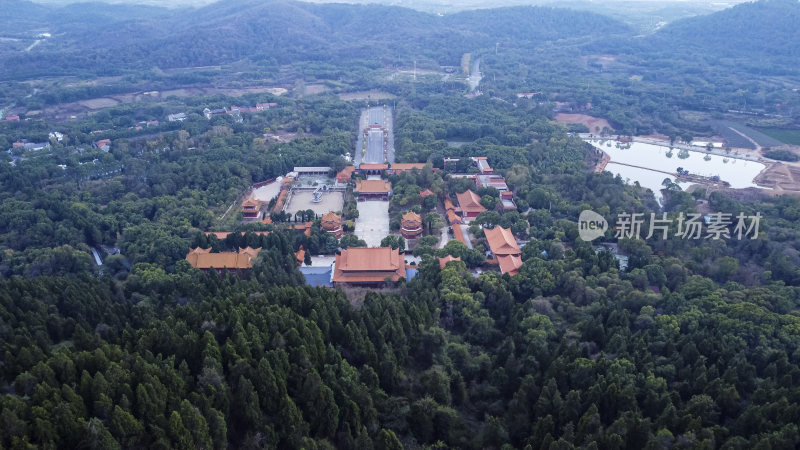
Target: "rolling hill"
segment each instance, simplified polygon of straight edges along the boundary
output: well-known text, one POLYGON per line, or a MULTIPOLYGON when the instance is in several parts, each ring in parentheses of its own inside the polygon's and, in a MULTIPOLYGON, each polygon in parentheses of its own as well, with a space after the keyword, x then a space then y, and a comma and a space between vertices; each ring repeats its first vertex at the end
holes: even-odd
POLYGON ((743 3, 717 13, 684 19, 668 25, 652 36, 652 44, 660 46, 670 46, 675 48, 731 57, 748 57, 754 55, 765 55, 782 58, 800 58, 800 3, 796 0, 761 0, 753 3, 743 3))
MULTIPOLYGON (((73 13, 75 6, 59 7, 30 6, 38 26, 53 30, 54 37, 27 54, 7 51, 0 55, 7 62, 0 73, 12 78, 23 78, 43 73, 98 73, 97 63, 101 61, 104 74, 151 66, 165 68, 228 63, 247 58, 267 59, 282 64, 306 60, 337 62, 344 60, 376 60, 384 64, 404 62, 412 58, 425 58, 445 64, 455 64, 463 52, 490 47, 499 41, 526 47, 549 41, 577 38, 585 39, 629 32, 628 26, 598 14, 546 7, 515 7, 463 12, 442 17, 405 8, 376 5, 315 4, 280 0, 270 1, 235 0, 215 3, 202 8, 176 11, 142 7, 144 11, 137 14, 120 13, 125 6, 105 5, 101 17, 97 11, 84 19, 73 13), (54 19, 60 15, 68 17, 67 23, 54 19)), ((24 13, 8 19, 19 22, 26 21, 24 13)))

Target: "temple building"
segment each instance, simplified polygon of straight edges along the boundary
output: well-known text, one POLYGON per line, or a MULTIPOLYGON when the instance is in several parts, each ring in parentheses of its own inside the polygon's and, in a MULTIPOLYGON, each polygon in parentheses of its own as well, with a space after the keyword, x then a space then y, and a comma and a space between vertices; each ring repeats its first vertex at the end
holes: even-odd
POLYGON ((206 274, 211 270, 215 270, 219 273, 226 271, 237 274, 241 274, 246 271, 251 270, 261 248, 239 248, 239 252, 227 252, 211 253, 211 249, 204 249, 199 247, 193 249, 187 254, 186 259, 192 266, 201 270, 206 274))
POLYGON ((383 180, 361 180, 356 182, 356 186, 354 191, 358 193, 358 201, 362 201, 371 199, 384 200, 388 200, 392 192, 392 187, 390 182, 383 180))
POLYGON ((385 170, 386 172, 389 168, 389 165, 384 163, 363 163, 358 166, 357 170, 359 174, 372 175, 382 175, 385 170))
POLYGON ((422 233, 423 229, 423 225, 421 216, 413 211, 410 211, 402 215, 401 220, 401 235, 406 239, 417 239, 422 233))
POLYGON ((393 163, 390 169, 392 173, 396 174, 400 174, 406 172, 410 172, 414 170, 422 171, 427 163, 393 163))
POLYGON ((261 213, 260 208, 261 202, 251 197, 245 200, 242 204, 242 212, 244 220, 256 220, 260 219, 261 213))
POLYGON ((503 274, 507 273, 512 276, 516 275, 522 265, 521 251, 510 229, 497 226, 495 228, 489 229, 484 228, 484 233, 488 242, 490 249, 497 261, 503 274))
POLYGON ((513 200, 514 194, 508 187, 506 183, 505 178, 499 175, 491 174, 482 174, 475 176, 476 187, 480 188, 483 187, 493 187, 499 191, 502 205, 504 210, 516 210, 517 207, 513 200))
POLYGON ((304 222, 302 223, 292 223, 285 226, 289 229, 292 229, 296 231, 301 232, 306 236, 311 237, 311 230, 314 222, 304 222))
POLYGON ((344 184, 348 183, 351 179, 355 169, 355 167, 351 165, 352 166, 347 166, 337 173, 336 178, 337 183, 341 183, 344 184))
POLYGON ((462 218, 467 219, 472 219, 478 216, 481 212, 485 212, 486 208, 481 205, 479 196, 471 190, 468 190, 463 193, 456 195, 458 203, 458 208, 456 212, 460 210, 462 218))
POLYGON ((404 259, 399 250, 388 247, 368 248, 351 247, 343 250, 336 256, 332 281, 334 286, 350 285, 355 286, 381 286, 387 283, 394 282, 406 276, 404 259))
POLYGON ((341 217, 337 214, 333 212, 330 212, 322 216, 321 221, 321 228, 326 232, 335 235, 336 239, 341 238, 343 230, 342 229, 342 224, 341 217))

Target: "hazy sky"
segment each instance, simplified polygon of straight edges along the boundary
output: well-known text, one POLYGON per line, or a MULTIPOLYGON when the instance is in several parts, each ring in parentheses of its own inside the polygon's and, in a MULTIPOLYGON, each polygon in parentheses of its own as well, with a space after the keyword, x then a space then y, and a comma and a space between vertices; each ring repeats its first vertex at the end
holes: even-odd
MULTIPOLYGON (((401 5, 407 3, 436 5, 441 4, 468 4, 476 6, 489 7, 510 3, 517 4, 558 4, 558 0, 464 0, 460 1, 444 0, 300 0, 321 3, 377 3, 391 5, 401 5)), ((724 0, 711 2, 699 0, 579 0, 586 3, 592 3, 596 5, 601 5, 605 3, 627 3, 631 2, 668 4, 683 3, 708 4, 713 3, 722 7, 743 2, 749 0, 724 0)), ((166 7, 187 6, 203 6, 219 0, 96 0, 108 3, 118 3, 147 4, 166 7)), ((86 0, 32 0, 38 3, 64 4, 69 3, 86 2, 86 0)), ((568 1, 572 4, 574 0, 568 1)))

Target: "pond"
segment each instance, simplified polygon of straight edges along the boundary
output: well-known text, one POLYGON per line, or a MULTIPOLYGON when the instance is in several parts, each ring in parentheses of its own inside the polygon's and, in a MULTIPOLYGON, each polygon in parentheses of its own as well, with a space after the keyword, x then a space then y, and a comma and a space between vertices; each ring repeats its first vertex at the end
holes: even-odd
MULTIPOLYGON (((663 188, 662 182, 666 177, 674 181, 679 167, 687 171, 691 174, 709 177, 716 176, 729 183, 732 188, 759 187, 752 181, 765 168, 764 164, 747 160, 717 155, 709 155, 705 153, 638 142, 627 143, 618 143, 613 140, 596 140, 586 140, 609 155, 611 159, 605 169, 615 175, 619 175, 630 183, 638 181, 641 186, 651 189, 660 201, 661 196, 659 191, 663 188)), ((692 183, 679 182, 683 189, 692 183)))

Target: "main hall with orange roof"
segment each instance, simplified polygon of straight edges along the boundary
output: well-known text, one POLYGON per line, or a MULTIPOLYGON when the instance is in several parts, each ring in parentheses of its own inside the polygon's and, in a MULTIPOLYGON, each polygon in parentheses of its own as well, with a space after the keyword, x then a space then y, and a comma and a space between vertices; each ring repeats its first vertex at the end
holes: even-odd
POLYGON ((406 276, 404 256, 398 250, 388 247, 367 248, 359 247, 351 247, 343 250, 336 256, 332 280, 334 286, 352 285, 357 286, 380 286, 388 282, 395 282, 406 276))
POLYGON ((497 260, 502 273, 507 273, 512 276, 517 274, 523 263, 521 257, 521 251, 510 229, 499 226, 492 228, 485 228, 484 233, 492 253, 497 260))
POLYGON ((239 252, 224 252, 212 253, 210 249, 205 249, 198 247, 193 249, 187 254, 186 259, 193 267, 200 269, 207 273, 211 270, 215 270, 219 273, 226 271, 239 274, 252 268, 261 248, 239 248, 239 252))

